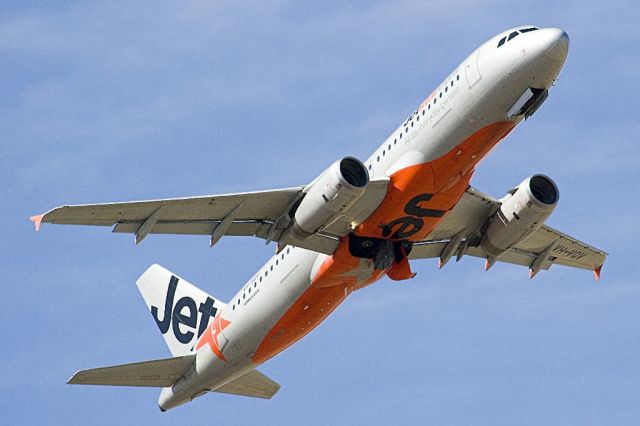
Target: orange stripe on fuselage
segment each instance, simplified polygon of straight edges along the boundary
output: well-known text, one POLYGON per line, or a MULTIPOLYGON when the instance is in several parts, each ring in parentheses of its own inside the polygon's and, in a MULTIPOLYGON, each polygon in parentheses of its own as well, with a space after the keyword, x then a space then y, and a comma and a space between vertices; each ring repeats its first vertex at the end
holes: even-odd
POLYGON ((257 349, 252 361, 258 364, 266 361, 297 341, 312 330, 328 316, 346 297, 350 293, 374 282, 383 277, 386 271, 374 270, 371 266, 371 260, 356 258, 350 255, 347 238, 343 238, 335 252, 330 256, 326 258, 311 281, 311 285, 268 333, 257 349))
POLYGON ((384 238, 393 238, 394 234, 400 234, 402 239, 417 241, 425 240, 445 216, 429 216, 428 212, 447 212, 455 206, 467 188, 475 166, 494 146, 512 130, 515 124, 507 120, 487 126, 478 131, 445 155, 433 161, 408 167, 397 172, 390 176, 391 182, 386 196, 376 211, 354 231, 357 235, 384 238), (432 196, 428 201, 426 195, 413 204, 413 209, 407 205, 422 194, 432 196), (416 210, 425 214, 424 216, 416 215, 416 210))
POLYGON ((344 300, 349 290, 341 286, 318 288, 311 286, 303 294, 283 316, 262 341, 251 360, 258 365, 271 358, 303 337, 312 330, 344 300))
MULTIPOLYGON (((467 189, 476 164, 503 138, 512 130, 515 124, 507 121, 489 125, 475 133, 447 154, 433 161, 405 168, 390 176, 391 182, 386 197, 376 211, 354 231, 357 235, 390 238, 400 229, 412 234, 404 238, 414 241, 424 240, 444 218, 447 213, 435 218, 432 212, 437 211, 448 212, 455 206, 467 189), (413 210, 406 205, 418 196, 419 201, 413 202, 413 210), (384 237, 385 225, 389 234, 384 237), (408 216, 411 220, 403 222, 408 216), (430 197, 420 196, 427 193, 430 197), (418 212, 418 216, 410 214, 418 212)), ((335 252, 325 260, 312 280, 312 284, 289 309, 264 338, 252 359, 254 363, 259 364, 271 358, 303 337, 321 322, 353 291, 375 282, 384 275, 385 271, 374 270, 371 266, 372 260, 352 257, 349 251, 347 238, 343 238, 335 252)))

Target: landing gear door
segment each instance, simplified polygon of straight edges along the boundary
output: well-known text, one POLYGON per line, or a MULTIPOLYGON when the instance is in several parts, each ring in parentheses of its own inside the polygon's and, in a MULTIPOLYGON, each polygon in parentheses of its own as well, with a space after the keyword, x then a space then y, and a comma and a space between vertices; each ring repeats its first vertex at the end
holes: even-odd
POLYGON ((477 49, 467 60, 465 64, 465 72, 469 88, 472 88, 479 80, 480 82, 481 77, 478 64, 478 60, 480 49, 477 49))

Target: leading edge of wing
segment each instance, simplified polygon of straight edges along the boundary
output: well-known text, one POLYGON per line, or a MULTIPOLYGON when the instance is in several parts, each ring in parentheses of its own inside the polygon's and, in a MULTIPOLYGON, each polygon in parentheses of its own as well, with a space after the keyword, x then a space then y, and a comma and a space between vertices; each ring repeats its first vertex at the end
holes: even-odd
MULTIPOLYGON (((206 206, 213 207, 220 200, 224 201, 224 207, 231 206, 230 210, 245 199, 252 199, 253 203, 244 206, 242 216, 237 219, 253 219, 260 216, 254 214, 257 204, 264 197, 266 202, 260 204, 259 208, 269 210, 274 208, 272 201, 274 197, 289 200, 296 197, 302 191, 304 187, 294 187, 272 190, 225 194, 133 201, 58 206, 42 214, 31 216, 30 219, 34 224, 36 231, 40 229, 42 223, 61 224, 74 224, 100 226, 112 226, 118 223, 120 219, 130 221, 145 221, 158 207, 163 206, 163 215, 175 205, 190 206, 197 205, 201 208, 206 206), (121 209, 134 209, 134 217, 126 217, 121 209)), ((200 212, 191 210, 192 220, 209 218, 195 216, 200 212)), ((190 218, 181 217, 176 220, 189 219, 190 218)))

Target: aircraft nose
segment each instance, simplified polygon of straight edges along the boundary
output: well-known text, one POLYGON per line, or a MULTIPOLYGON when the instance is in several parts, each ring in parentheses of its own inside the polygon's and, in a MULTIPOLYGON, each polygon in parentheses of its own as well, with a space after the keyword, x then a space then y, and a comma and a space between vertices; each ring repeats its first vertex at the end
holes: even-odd
POLYGON ((545 44, 548 46, 544 52, 545 56, 553 60, 564 62, 568 54, 569 42, 569 36, 564 30, 557 28, 549 28, 543 30, 545 33, 545 44))

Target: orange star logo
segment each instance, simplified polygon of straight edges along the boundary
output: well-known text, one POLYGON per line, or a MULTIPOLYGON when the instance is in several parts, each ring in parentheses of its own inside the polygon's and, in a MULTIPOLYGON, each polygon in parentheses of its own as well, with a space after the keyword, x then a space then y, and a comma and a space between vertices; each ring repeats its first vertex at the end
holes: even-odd
POLYGON ((222 352, 218 342, 218 336, 231 322, 224 319, 219 315, 217 315, 212 323, 207 328, 200 338, 196 346, 196 351, 206 344, 208 344, 213 352, 217 357, 227 363, 227 361, 222 352))

